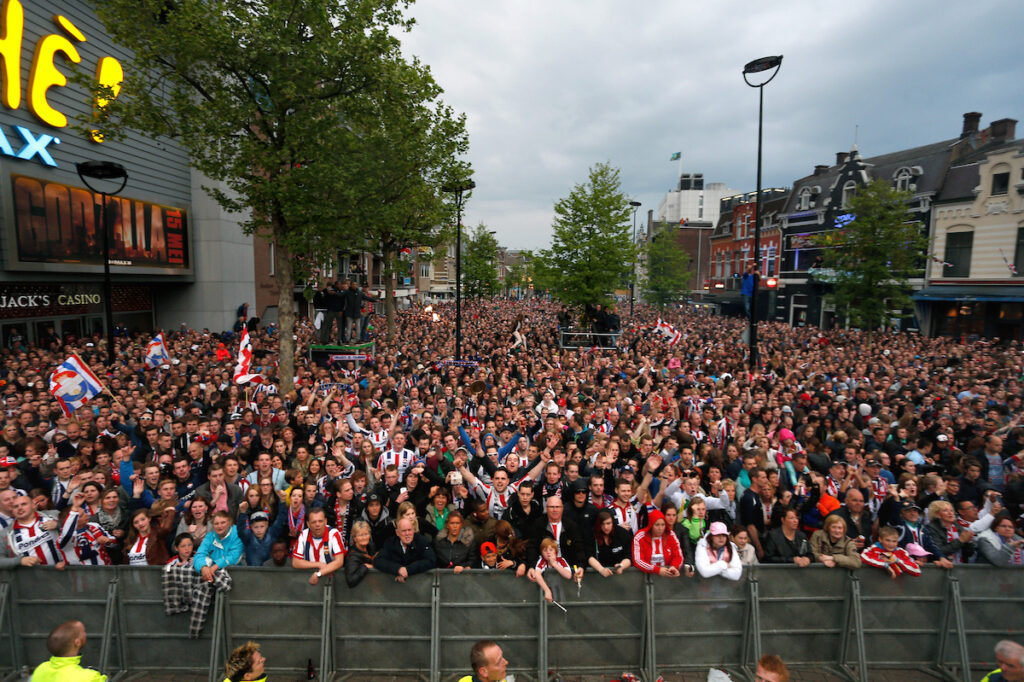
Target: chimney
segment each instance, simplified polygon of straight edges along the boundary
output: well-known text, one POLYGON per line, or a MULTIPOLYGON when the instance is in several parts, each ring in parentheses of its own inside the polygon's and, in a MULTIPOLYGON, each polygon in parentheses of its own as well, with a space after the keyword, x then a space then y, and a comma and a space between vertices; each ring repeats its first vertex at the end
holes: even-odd
POLYGON ((980 112, 968 112, 963 114, 963 129, 960 138, 962 139, 967 137, 974 133, 978 132, 980 120, 982 115, 980 112))
POLYGON ((1013 141, 1015 134, 1015 126, 1018 120, 1006 118, 991 122, 990 126, 991 140, 1000 142, 1013 141))
POLYGON ((822 164, 818 164, 820 165, 815 165, 813 175, 818 176, 816 175, 821 175, 827 172, 830 166, 822 164))
POLYGON ((836 152, 836 165, 841 165, 845 164, 848 158, 848 152, 836 152))

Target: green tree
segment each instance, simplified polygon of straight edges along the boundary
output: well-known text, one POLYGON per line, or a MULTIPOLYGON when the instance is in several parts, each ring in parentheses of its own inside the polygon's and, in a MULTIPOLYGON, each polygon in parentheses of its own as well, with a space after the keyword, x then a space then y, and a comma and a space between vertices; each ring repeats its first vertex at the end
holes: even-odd
POLYGON ((349 117, 347 124, 356 134, 349 152, 363 173, 359 181, 360 197, 353 208, 367 242, 382 253, 388 339, 395 335, 394 286, 392 276, 397 273, 399 251, 406 246, 428 246, 438 249, 454 237, 455 206, 453 196, 442 191, 444 185, 470 177, 471 169, 460 157, 469 149, 464 118, 440 101, 441 89, 430 75, 429 70, 416 60, 408 63, 396 58, 386 64, 388 75, 379 95, 360 99, 360 108, 349 117))
POLYGON ((575 186, 569 195, 556 203, 551 247, 540 251, 533 262, 537 288, 549 290, 553 296, 568 304, 590 305, 610 302, 614 290, 632 270, 637 251, 630 238, 629 199, 621 190, 620 171, 607 163, 600 163, 591 168, 586 182, 575 186))
POLYGON ((831 297, 840 313, 846 312, 851 324, 871 332, 885 324, 894 310, 912 308, 909 278, 921 272, 923 255, 928 245, 921 223, 913 218, 908 210, 909 193, 895 190, 886 181, 876 180, 858 190, 850 202, 849 213, 854 219, 843 227, 821 234, 813 240, 821 249, 823 275, 818 276, 832 284, 831 297))
MULTIPOLYGON (((242 229, 265 237, 275 245, 275 277, 279 290, 279 373, 282 389, 289 390, 294 372, 294 317, 292 294, 295 282, 307 280, 307 265, 326 261, 342 242, 353 240, 352 207, 359 205, 359 180, 364 176, 345 152, 360 141, 345 120, 378 95, 392 71, 385 66, 399 58, 398 33, 412 25, 403 15, 404 0, 294 0, 288 3, 251 0, 180 0, 94 0, 95 10, 112 38, 132 54, 118 97, 84 125, 114 137, 129 128, 156 137, 173 137, 190 153, 193 166, 219 185, 206 189, 226 211, 248 212, 242 229)), ((115 93, 94 83, 93 92, 108 99, 115 93)))
POLYGON ((509 267, 504 281, 506 294, 510 294, 514 291, 522 292, 527 288, 529 273, 529 264, 525 259, 514 263, 509 267))
POLYGON ((462 272, 464 296, 471 298, 480 298, 496 294, 498 290, 498 274, 497 270, 498 242, 494 236, 487 228, 485 224, 480 223, 470 232, 464 236, 462 272))
POLYGON ((690 269, 691 258, 689 254, 680 247, 674 238, 672 226, 654 232, 651 238, 644 247, 645 261, 647 265, 646 274, 640 281, 640 288, 646 300, 656 307, 663 308, 677 302, 688 292, 693 273, 690 269))

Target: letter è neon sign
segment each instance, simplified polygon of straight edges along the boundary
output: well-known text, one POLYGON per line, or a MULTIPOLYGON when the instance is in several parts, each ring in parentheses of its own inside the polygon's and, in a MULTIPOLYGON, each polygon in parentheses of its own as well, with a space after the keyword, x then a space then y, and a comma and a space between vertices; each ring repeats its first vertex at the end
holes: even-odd
MULTIPOLYGON (((75 45, 86 41, 86 37, 71 21, 62 15, 55 15, 52 20, 63 33, 48 34, 38 40, 34 49, 26 97, 29 108, 41 121, 55 128, 67 127, 68 119, 64 114, 51 106, 48 100, 48 92, 51 88, 67 86, 67 77, 55 66, 58 53, 71 63, 81 63, 81 57, 75 45)), ((4 0, 0 15, 0 102, 8 109, 16 110, 21 106, 22 88, 20 68, 24 31, 24 10, 20 0, 4 0)), ((0 153, 27 160, 37 156, 44 165, 57 166, 47 149, 49 143, 60 144, 60 139, 47 134, 36 135, 22 126, 13 126, 26 143, 16 154, 4 134, 0 130, 0 153)), ((123 69, 115 58, 106 56, 97 61, 96 79, 101 85, 109 87, 116 97, 123 79, 123 69)), ((107 102, 101 98, 95 103, 101 109, 107 102)), ((95 132, 92 137, 97 143, 103 140, 95 132)))

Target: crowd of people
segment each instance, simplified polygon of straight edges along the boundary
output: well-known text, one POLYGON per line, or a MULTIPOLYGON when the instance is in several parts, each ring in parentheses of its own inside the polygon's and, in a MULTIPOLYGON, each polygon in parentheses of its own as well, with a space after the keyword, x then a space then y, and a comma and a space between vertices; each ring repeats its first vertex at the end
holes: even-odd
POLYGON ((434 568, 504 570, 534 581, 550 600, 552 581, 580 581, 585 571, 610 579, 632 567, 664 578, 740 579, 745 566, 762 563, 881 569, 893 576, 920 574, 922 564, 1023 567, 1024 431, 1020 423, 1024 353, 1020 344, 807 328, 762 323, 759 366, 751 372, 740 336, 746 321, 682 311, 657 311, 641 305, 622 325, 612 347, 560 349, 557 335, 572 313, 543 300, 466 302, 463 306, 463 359, 455 361, 454 312, 446 305, 398 311, 394 340, 377 333, 369 359, 318 366, 304 359, 308 344, 332 338, 333 325, 359 339, 367 327, 354 314, 364 294, 342 282, 323 295, 338 309, 347 295, 352 309, 298 323, 296 377, 277 376, 275 329, 249 328, 262 384, 236 385, 232 379, 237 334, 185 329, 166 334, 171 360, 155 370, 144 365, 147 334, 119 336, 112 368, 101 338, 51 339, 48 346, 3 350, 0 362, 5 419, 0 444, 0 566, 165 565, 193 575, 200 589, 225 589, 234 565, 287 567, 308 573, 312 585, 337 572, 353 587, 372 569, 403 582, 434 568), (68 416, 48 392, 48 374, 74 351, 110 389, 68 416), (659 318, 682 332, 674 344, 652 329, 659 318))

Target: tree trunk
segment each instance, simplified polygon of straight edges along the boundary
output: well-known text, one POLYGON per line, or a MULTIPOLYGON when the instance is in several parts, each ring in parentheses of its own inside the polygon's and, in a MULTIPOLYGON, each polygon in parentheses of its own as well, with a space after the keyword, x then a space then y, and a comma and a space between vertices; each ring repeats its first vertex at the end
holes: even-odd
POLYGON ((394 251, 390 249, 384 248, 382 256, 384 283, 385 307, 387 327, 387 338, 389 342, 393 341, 396 333, 396 317, 394 291, 393 277, 394 269, 394 251))
POLYGON ((279 334, 278 363, 279 390, 282 396, 294 388, 295 367, 295 317, 293 297, 294 282, 291 255, 281 244, 275 241, 274 255, 275 281, 279 289, 278 308, 279 334))

